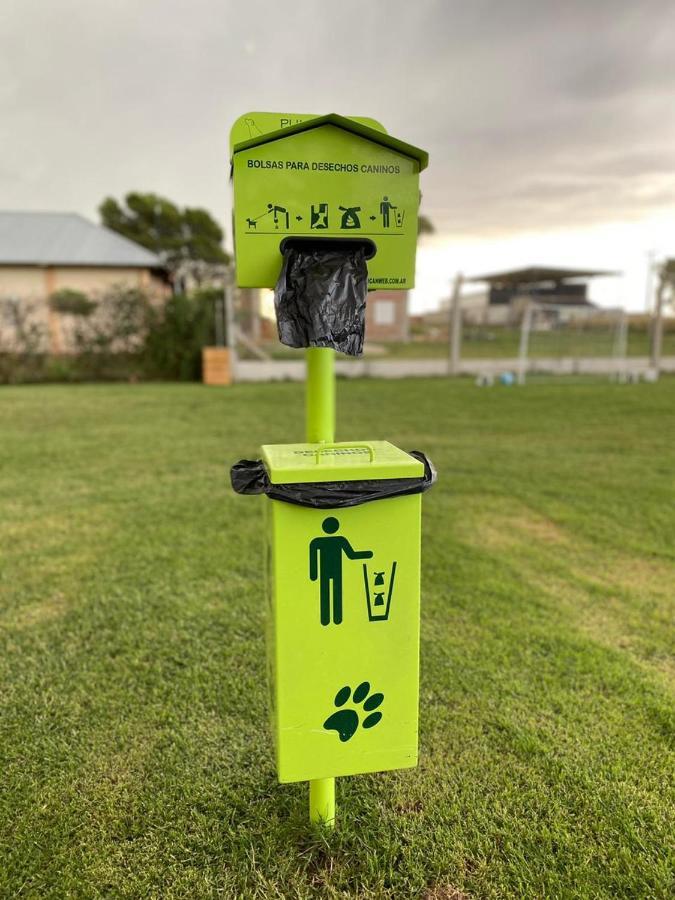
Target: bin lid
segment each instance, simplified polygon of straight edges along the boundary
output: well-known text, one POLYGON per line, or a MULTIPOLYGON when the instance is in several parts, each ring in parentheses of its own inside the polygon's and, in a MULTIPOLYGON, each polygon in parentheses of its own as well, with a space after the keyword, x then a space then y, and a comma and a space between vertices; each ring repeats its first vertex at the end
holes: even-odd
POLYGON ((260 450, 272 484, 284 484, 310 482, 350 481, 422 477, 424 473, 424 464, 387 441, 361 441, 363 442, 308 443, 264 445, 260 450))

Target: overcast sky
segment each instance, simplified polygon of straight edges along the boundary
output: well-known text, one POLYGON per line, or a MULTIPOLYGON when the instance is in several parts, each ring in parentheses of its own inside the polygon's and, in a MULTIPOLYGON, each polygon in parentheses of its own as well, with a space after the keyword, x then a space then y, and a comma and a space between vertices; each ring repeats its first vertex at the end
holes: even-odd
POLYGON ((365 115, 379 119, 390 132, 430 151, 430 167, 423 175, 423 208, 435 224, 438 234, 422 248, 417 306, 432 306, 457 267, 469 271, 530 263, 597 265, 631 270, 619 298, 637 307, 647 250, 675 253, 675 6, 673 0, 340 0, 51 0, 2 0, 0 7, 0 208, 74 210, 94 218, 104 195, 122 196, 131 189, 160 192, 180 203, 208 207, 229 230, 227 140, 230 123, 248 109, 365 115))

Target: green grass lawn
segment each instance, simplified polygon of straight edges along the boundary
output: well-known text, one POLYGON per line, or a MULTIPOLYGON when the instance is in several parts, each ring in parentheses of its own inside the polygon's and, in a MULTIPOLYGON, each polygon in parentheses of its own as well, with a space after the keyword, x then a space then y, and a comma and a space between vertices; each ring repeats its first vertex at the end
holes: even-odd
POLYGON ((0 393, 0 897, 109 898, 290 898, 327 897, 427 898, 672 898, 674 813, 675 380, 628 386, 564 383, 488 389, 441 380, 340 382, 340 439, 388 438, 403 447, 428 450, 440 473, 439 483, 424 499, 420 766, 415 770, 339 780, 338 828, 326 837, 307 825, 305 785, 277 786, 267 729, 260 534, 263 499, 232 495, 226 467, 239 457, 255 455, 258 444, 301 439, 303 386, 291 384, 210 389, 192 385, 3 388, 0 393))

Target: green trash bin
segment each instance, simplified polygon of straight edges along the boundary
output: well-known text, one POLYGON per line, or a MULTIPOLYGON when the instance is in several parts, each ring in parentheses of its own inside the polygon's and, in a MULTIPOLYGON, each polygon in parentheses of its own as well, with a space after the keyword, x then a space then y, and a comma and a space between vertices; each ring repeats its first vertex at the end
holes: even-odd
POLYGON ((421 454, 414 456, 382 440, 365 443, 267 445, 262 448, 266 499, 268 654, 272 720, 279 781, 290 782, 415 766, 417 761, 419 657, 421 492, 432 483, 435 474, 421 454), (356 504, 338 508, 338 501, 356 504))

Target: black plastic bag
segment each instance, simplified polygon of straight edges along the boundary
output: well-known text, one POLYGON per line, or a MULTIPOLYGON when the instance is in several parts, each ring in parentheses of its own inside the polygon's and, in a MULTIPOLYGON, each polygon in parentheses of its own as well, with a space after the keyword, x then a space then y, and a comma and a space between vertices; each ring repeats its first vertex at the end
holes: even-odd
POLYGON ((352 356, 361 356, 364 337, 366 300, 368 285, 367 267, 364 249, 358 248, 341 249, 310 247, 305 248, 289 247, 284 252, 284 260, 275 291, 275 306, 279 338, 282 343, 293 348, 320 347, 332 348, 352 356))
POLYGON ((272 484, 261 460, 242 460, 232 466, 230 474, 233 489, 239 494, 264 494, 270 498, 309 508, 328 509, 351 507, 377 500, 426 492, 437 480, 436 470, 427 456, 420 451, 413 450, 408 453, 424 464, 424 476, 415 478, 373 479, 354 481, 343 481, 272 484))

